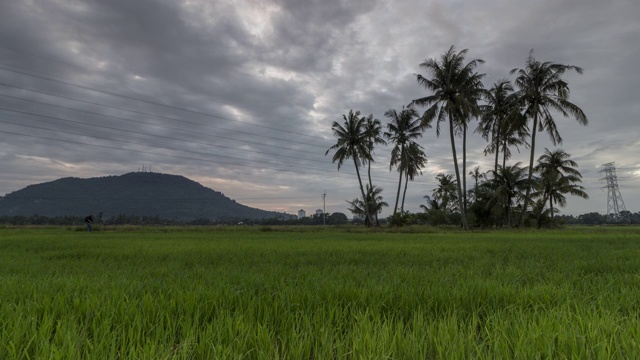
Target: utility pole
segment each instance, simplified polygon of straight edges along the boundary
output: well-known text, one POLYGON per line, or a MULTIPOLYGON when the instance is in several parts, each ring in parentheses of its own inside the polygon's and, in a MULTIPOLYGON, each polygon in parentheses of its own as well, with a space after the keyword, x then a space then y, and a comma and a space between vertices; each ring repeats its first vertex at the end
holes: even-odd
POLYGON ((608 223, 612 222, 619 223, 623 220, 630 221, 626 216, 623 218, 621 212, 626 212, 626 208, 619 189, 615 166, 614 167, 615 162, 603 163, 604 169, 599 171, 605 174, 605 178, 600 179, 608 181, 606 187, 608 191, 607 200, 607 211, 606 218, 608 223))
POLYGON ((323 190, 322 198, 323 202, 323 225, 326 226, 326 190, 323 190))

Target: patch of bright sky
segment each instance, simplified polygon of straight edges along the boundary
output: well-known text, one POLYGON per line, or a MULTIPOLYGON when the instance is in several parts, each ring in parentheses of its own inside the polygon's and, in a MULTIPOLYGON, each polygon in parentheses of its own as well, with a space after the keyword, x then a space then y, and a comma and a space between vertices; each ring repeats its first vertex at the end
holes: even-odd
POLYGON ((264 39, 270 35, 272 31, 272 21, 274 17, 281 13, 281 7, 276 4, 265 1, 253 1, 237 8, 244 27, 247 32, 258 39, 264 39))
POLYGON ((238 108, 227 104, 222 106, 224 110, 229 112, 233 116, 235 120, 240 121, 247 120, 249 119, 248 115, 238 108))
POLYGON ((85 170, 81 165, 50 159, 52 158, 17 154, 16 158, 30 162, 34 162, 41 166, 46 166, 50 168, 58 168, 63 167, 68 170, 76 170, 80 171, 85 170))
POLYGON ((284 70, 280 68, 270 66, 266 66, 264 69, 264 75, 270 78, 283 80, 288 81, 295 77, 296 73, 284 70))

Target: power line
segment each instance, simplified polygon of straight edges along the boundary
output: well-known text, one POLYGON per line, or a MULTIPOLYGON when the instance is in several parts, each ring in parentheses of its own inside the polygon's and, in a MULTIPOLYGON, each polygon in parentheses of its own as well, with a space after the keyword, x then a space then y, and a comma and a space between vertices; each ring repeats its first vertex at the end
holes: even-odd
MULTIPOLYGON (((222 145, 212 144, 205 142, 198 141, 153 134, 103 125, 88 123, 80 121, 44 115, 23 111, 1 107, 0 110, 9 111, 17 113, 41 117, 59 121, 67 122, 100 128, 119 131, 127 133, 137 134, 154 137, 165 139, 185 142, 221 148, 258 154, 297 159, 306 161, 319 162, 325 164, 328 162, 321 160, 304 158, 288 155, 269 153, 255 150, 235 148, 233 147, 222 145)), ((41 129, 59 132, 64 132, 57 129, 39 128, 41 129)), ((87 136, 85 134, 81 134, 68 132, 66 133, 83 136, 87 136)), ((10 124, 21 126, 26 126, 28 125, 12 123, 10 124)), ((206 136, 220 137, 221 136, 210 135, 206 136)), ((0 120, 0 122, 9 123, 5 121, 0 120)), ((287 150, 292 150, 288 148, 283 148, 287 150)), ((201 135, 203 134, 191 133, 194 134, 201 135)), ((1 93, 0 96, 4 96, 1 93)))
MULTIPOLYGON (((69 63, 58 59, 54 59, 50 58, 44 56, 21 50, 19 50, 5 46, 0 45, 0 48, 11 51, 17 53, 25 54, 29 56, 45 60, 50 62, 54 62, 68 66, 84 70, 89 72, 106 76, 120 80, 123 80, 129 82, 132 80, 101 70, 91 69, 80 65, 74 64, 69 63)), ((309 134, 301 133, 296 132, 288 130, 280 130, 293 134, 304 136, 310 136, 309 134)), ((291 120, 296 120, 296 119, 289 117, 284 117, 291 120)), ((279 117, 283 117, 284 116, 276 115, 279 117)))
MULTIPOLYGON (((307 146, 313 146, 325 149, 328 147, 305 142, 280 138, 233 129, 224 128, 216 126, 170 117, 124 108, 75 98, 32 89, 25 88, 10 84, 0 82, 0 85, 19 89, 27 91, 65 99, 108 108, 129 112, 140 115, 148 116, 194 125, 232 132, 242 134, 270 139, 274 140, 291 142, 307 146)), ((55 105, 47 103, 43 103, 51 106, 55 106, 63 108, 68 108, 61 105, 55 105)), ((127 119, 128 120, 144 123, 149 123, 137 120, 127 119)), ((153 126, 163 127, 164 126, 153 123, 153 126)), ((39 102, 35 100, 22 99, 25 101, 30 101, 39 102)), ((89 111, 76 109, 74 108, 75 111, 89 111)), ((104 115, 100 116, 114 117, 115 116, 104 115)), ((10 95, 2 95, 6 97, 10 95)))
MULTIPOLYGON (((0 66, 0 69, 3 70, 39 79, 58 83, 62 84, 111 96, 140 102, 152 105, 180 111, 196 115, 208 117, 220 120, 225 120, 243 123, 235 119, 203 112, 201 111, 170 105, 155 101, 121 94, 111 91, 93 88, 88 86, 73 83, 68 81, 56 79, 51 77, 33 74, 22 70, 18 70, 3 66, 0 66)), ((278 131, 285 131, 281 129, 254 123, 250 123, 250 125, 255 127, 278 131)), ((314 137, 312 135, 288 131, 291 134, 308 137, 314 137)))
MULTIPOLYGON (((0 130, 0 133, 35 138, 44 140, 62 142, 71 144, 84 145, 111 149, 159 156, 163 156, 181 159, 200 161, 219 164, 235 166, 255 168, 253 165, 247 165, 214 160, 189 157, 185 156, 175 155, 139 150, 129 149, 106 145, 82 142, 78 141, 59 139, 29 134, 25 134, 0 130)), ((268 168, 262 167, 262 169, 306 175, 318 175, 330 178, 354 180, 352 177, 336 176, 328 176, 324 173, 313 173, 288 169, 276 168, 268 168)), ((395 183, 395 181, 391 181, 379 180, 379 182, 386 183, 395 183)))

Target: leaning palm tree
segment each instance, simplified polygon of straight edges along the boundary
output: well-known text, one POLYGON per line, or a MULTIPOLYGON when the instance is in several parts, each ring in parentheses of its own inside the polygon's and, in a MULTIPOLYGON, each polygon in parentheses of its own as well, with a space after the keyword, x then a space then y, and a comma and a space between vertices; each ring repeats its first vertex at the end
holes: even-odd
MULTIPOLYGON (((435 59, 428 59, 419 65, 428 73, 428 77, 416 74, 418 83, 434 94, 413 100, 410 105, 428 106, 422 118, 425 123, 430 123, 433 119, 437 119, 437 135, 440 135, 440 124, 448 119, 449 125, 449 133, 455 172, 457 182, 459 207, 461 211, 463 228, 468 229, 467 221, 463 203, 464 199, 460 172, 458 164, 455 140, 456 129, 462 133, 467 125, 468 119, 479 114, 478 99, 479 90, 482 86, 481 79, 485 76, 475 71, 477 65, 485 62, 480 59, 474 59, 465 64, 466 48, 458 53, 453 46, 442 55, 439 61, 435 59)), ((463 171, 463 176, 467 176, 463 171)))
POLYGON ((566 197, 563 195, 568 194, 580 197, 587 200, 589 197, 584 187, 578 184, 582 180, 578 177, 572 176, 558 177, 549 192, 549 201, 551 217, 553 220, 553 214, 555 210, 553 204, 563 207, 566 205, 566 197))
POLYGON ((400 212, 404 214, 404 206, 408 182, 413 181, 415 177, 422 174, 422 168, 425 167, 428 161, 421 145, 414 142, 410 142, 407 147, 406 146, 401 166, 405 176, 404 183, 404 187, 401 205, 400 212))
MULTIPOLYGON (((365 192, 359 170, 359 166, 369 159, 368 143, 363 129, 365 121, 364 118, 359 117, 360 111, 353 112, 351 109, 348 114, 343 116, 344 121, 342 125, 335 120, 332 125, 333 135, 337 138, 337 142, 326 151, 325 156, 331 151, 336 150, 332 160, 334 162, 338 161, 338 170, 340 169, 344 161, 351 158, 354 164, 362 197, 363 199, 367 198, 365 192)), ((370 214, 365 207, 364 211, 364 215, 370 225, 371 223, 370 214)))
MULTIPOLYGON (((567 203, 564 194, 569 194, 585 198, 589 198, 582 186, 578 185, 581 181, 582 176, 577 169, 578 165, 574 160, 570 159, 570 155, 561 149, 553 151, 545 148, 545 153, 539 159, 534 171, 539 174, 539 190, 532 195, 542 198, 542 204, 545 204, 548 199, 549 203, 550 216, 553 220, 554 209, 553 207, 554 203, 563 206, 567 203)), ((539 209, 537 216, 539 225, 542 212, 543 209, 539 209)))
POLYGON ((391 109, 385 112, 385 116, 391 120, 387 125, 388 131, 383 134, 385 138, 394 144, 391 155, 390 168, 397 166, 399 174, 399 179, 396 199, 393 214, 394 216, 397 212, 403 174, 405 169, 402 165, 406 150, 410 143, 422 136, 424 129, 429 126, 420 119, 416 110, 412 108, 404 108, 398 113, 395 109, 391 109))
MULTIPOLYGON (((509 73, 518 75, 515 81, 517 101, 525 116, 532 121, 530 148, 531 147, 528 179, 530 183, 533 175, 536 135, 538 131, 547 131, 554 145, 561 144, 562 140, 553 117, 551 111, 557 111, 565 117, 574 117, 582 125, 588 125, 588 120, 582 109, 569 101, 569 94, 570 90, 567 82, 562 77, 568 71, 576 71, 579 75, 584 71, 578 66, 558 64, 551 62, 541 62, 535 59, 533 50, 531 50, 525 68, 515 68, 509 73)), ((524 219, 528 204, 531 189, 527 189, 522 212, 519 224, 524 225, 524 219)))

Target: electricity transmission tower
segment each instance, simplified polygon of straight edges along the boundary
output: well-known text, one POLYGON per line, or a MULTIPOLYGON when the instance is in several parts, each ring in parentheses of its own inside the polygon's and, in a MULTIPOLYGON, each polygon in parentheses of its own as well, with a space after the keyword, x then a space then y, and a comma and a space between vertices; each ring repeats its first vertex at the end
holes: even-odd
POLYGON ((619 189, 615 166, 613 162, 603 164, 604 168, 600 172, 605 174, 605 177, 600 180, 606 180, 607 184, 606 187, 608 191, 607 200, 607 211, 606 218, 608 223, 619 223, 625 220, 629 221, 628 217, 628 213, 626 213, 626 208, 619 189), (621 213, 625 211, 625 215, 621 213))

